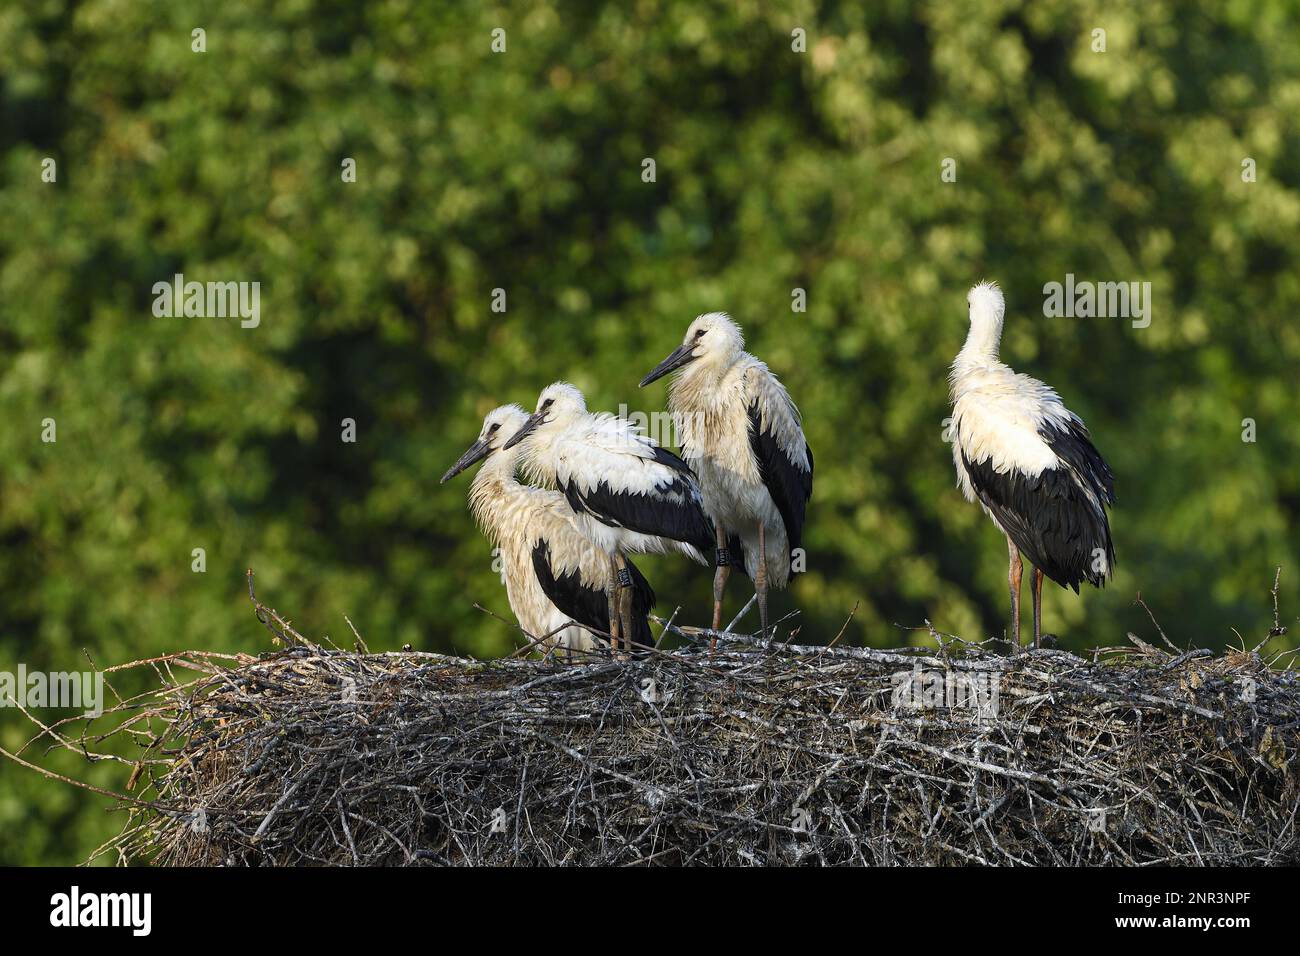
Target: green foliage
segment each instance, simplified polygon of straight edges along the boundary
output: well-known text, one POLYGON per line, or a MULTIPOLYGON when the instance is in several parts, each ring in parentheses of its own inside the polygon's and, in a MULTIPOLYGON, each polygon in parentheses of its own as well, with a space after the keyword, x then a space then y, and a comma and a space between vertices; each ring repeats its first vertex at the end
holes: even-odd
MULTIPOLYGON (((465 513, 466 481, 436 483, 496 403, 532 404, 539 387, 563 377, 583 387, 593 408, 658 411, 665 387, 635 388, 698 312, 728 309, 801 405, 818 467, 808 533, 809 570, 774 607, 802 609, 802 640, 829 640, 858 603, 844 640, 882 645, 929 638, 894 623, 987 637, 1005 627, 1005 543, 981 513, 959 497, 944 436, 947 367, 965 335, 965 290, 981 277, 1000 279, 1008 298, 1007 361, 1052 383, 1087 421, 1117 474, 1117 576, 1110 589, 1078 598, 1048 586, 1045 620, 1071 649, 1116 642, 1149 624, 1131 601, 1139 590, 1175 641, 1213 646, 1266 631, 1274 566, 1283 565, 1283 613, 1300 608, 1300 431, 1294 395, 1300 312, 1299 52, 1292 4, 944 3, 732 4, 519 2, 507 5, 297 0, 231 5, 43 1, 0 10, 0 459, 0 667, 82 668, 82 647, 101 665, 189 647, 257 652, 266 646, 243 592, 243 568, 256 568, 260 593, 307 633, 349 640, 347 612, 374 649, 416 647, 492 656, 513 646, 513 632, 472 605, 509 615, 488 547, 465 513), (1065 278, 1152 282, 1153 322, 1042 317, 1043 284, 1065 278), (220 318, 155 318, 151 287, 179 272, 188 279, 261 282, 261 325, 220 318), (41 182, 42 158, 57 160, 58 182, 41 182), (791 312, 792 289, 807 289, 807 313, 791 312), (489 310, 494 288, 507 290, 508 312, 489 310), (57 421, 57 444, 40 441, 44 418, 57 421), (340 441, 343 418, 357 421, 357 442, 340 441), (206 29, 207 52, 191 52, 193 28, 206 29), (1256 420, 1258 442, 1241 441, 1243 418, 1256 420), (506 53, 490 50, 495 27, 507 30, 506 53), (1243 158, 1257 162, 1257 182, 1242 182, 1243 158), (956 160, 957 182, 941 181, 943 159, 956 160), (792 51, 793 28, 806 30, 807 52, 792 51), (1093 29, 1106 29, 1107 51, 1092 52, 1093 29), (191 550, 202 547, 207 572, 191 571, 191 550), (344 158, 356 159, 356 183, 339 175, 344 158), (644 158, 656 159, 656 182, 642 182, 644 158)), ((108 833, 105 804, 0 761, 0 862, 77 861, 108 833)), ((643 561, 668 611, 706 618, 710 575, 667 558, 643 561)), ((27 753, 66 771, 120 788, 122 769, 27 753)), ((0 712, 0 744, 13 750, 29 733, 18 713, 0 712)))

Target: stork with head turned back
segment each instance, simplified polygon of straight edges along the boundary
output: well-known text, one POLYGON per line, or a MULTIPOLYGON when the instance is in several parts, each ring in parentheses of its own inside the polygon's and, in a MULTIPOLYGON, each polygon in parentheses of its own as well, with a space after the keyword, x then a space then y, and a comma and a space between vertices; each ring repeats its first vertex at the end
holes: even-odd
POLYGON ((703 511, 699 489, 690 468, 679 458, 641 434, 627 420, 605 413, 589 414, 582 393, 572 384, 557 382, 542 390, 534 413, 505 445, 506 450, 522 443, 526 471, 537 480, 557 487, 575 513, 577 527, 598 549, 610 555, 618 584, 609 590, 609 617, 616 636, 620 627, 626 644, 631 633, 626 592, 631 584, 626 554, 680 552, 705 565, 714 531, 703 511))
POLYGON ((762 361, 745 351, 741 330, 724 312, 698 316, 688 327, 683 343, 641 381, 643 387, 676 370, 668 398, 684 459, 697 471, 706 511, 715 525, 717 556, 714 589, 713 630, 720 628, 722 599, 733 558, 728 542, 738 536, 744 553, 737 555, 755 585, 762 632, 767 634, 767 587, 785 587, 790 577, 793 551, 802 547, 802 532, 813 481, 813 456, 803 434, 800 415, 784 386, 762 361))
MULTIPOLYGON (((534 640, 545 638, 542 647, 563 649, 568 657, 595 649, 590 629, 612 635, 606 593, 614 580, 610 557, 578 531, 569 503, 560 492, 523 485, 515 477, 521 450, 503 447, 526 423, 529 415, 517 405, 505 405, 488 412, 478 438, 441 479, 443 483, 480 461, 484 462, 470 484, 470 509, 486 535, 500 551, 508 601, 523 630, 534 640)), ((654 644, 647 617, 656 600, 650 585, 630 561, 626 566, 632 582, 629 614, 631 639, 642 646, 654 644)))
POLYGON ((1005 309, 1003 296, 996 283, 982 282, 968 293, 969 334, 951 369, 953 452, 960 487, 968 500, 979 504, 1008 539, 1013 648, 1020 648, 1020 597, 1023 554, 1033 566, 1032 585, 1035 648, 1041 642, 1041 588, 1044 575, 1077 593, 1082 581, 1101 587, 1112 573, 1115 557, 1106 510, 1114 502, 1113 473, 1093 444, 1082 419, 1064 406, 1056 392, 1042 382, 1014 371, 998 359, 1005 309))

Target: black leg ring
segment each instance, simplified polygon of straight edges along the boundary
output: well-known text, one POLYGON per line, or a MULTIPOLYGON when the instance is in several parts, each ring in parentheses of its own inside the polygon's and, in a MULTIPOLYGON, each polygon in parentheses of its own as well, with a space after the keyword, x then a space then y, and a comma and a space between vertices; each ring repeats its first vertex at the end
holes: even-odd
POLYGON ((718 548, 716 552, 715 562, 717 567, 723 567, 730 566, 731 562, 729 549, 724 548, 718 548))
POLYGON ((618 569, 618 573, 617 577, 619 586, 625 588, 630 588, 633 584, 632 574, 628 568, 624 567, 618 569))

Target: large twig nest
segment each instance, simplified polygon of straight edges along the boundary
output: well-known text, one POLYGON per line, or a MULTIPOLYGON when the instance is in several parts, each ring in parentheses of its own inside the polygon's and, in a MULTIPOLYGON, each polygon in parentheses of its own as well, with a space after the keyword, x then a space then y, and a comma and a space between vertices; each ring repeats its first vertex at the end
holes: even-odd
POLYGON ((1092 661, 1048 649, 1008 659, 978 646, 951 646, 942 653, 779 646, 738 637, 720 644, 579 665, 517 660, 483 662, 419 653, 365 654, 301 644, 260 659, 216 666, 197 683, 162 688, 130 727, 137 735, 152 727, 129 824, 110 849, 162 864, 954 864, 1300 864, 1296 754, 1300 749, 1300 688, 1294 671, 1272 670, 1255 654, 1168 653, 1145 646, 1092 661))

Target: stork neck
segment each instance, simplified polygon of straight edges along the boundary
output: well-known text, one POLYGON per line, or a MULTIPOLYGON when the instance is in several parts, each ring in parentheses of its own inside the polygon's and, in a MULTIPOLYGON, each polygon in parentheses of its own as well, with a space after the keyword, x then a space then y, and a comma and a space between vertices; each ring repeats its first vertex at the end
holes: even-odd
POLYGON ((1002 330, 999 324, 980 324, 972 323, 965 342, 957 357, 956 365, 970 366, 995 364, 999 362, 1000 340, 1002 330))
POLYGON ((556 473, 555 446, 560 439, 561 429, 554 423, 550 423, 544 428, 539 428, 525 438, 517 447, 519 457, 516 460, 516 464, 521 464, 525 475, 531 483, 549 485, 555 481, 556 473))
POLYGON ((482 465, 471 482, 469 500, 471 510, 479 523, 493 540, 499 540, 499 525, 504 506, 526 491, 515 476, 519 456, 515 449, 494 452, 482 465))
POLYGON ((519 459, 519 453, 517 449, 499 450, 491 454, 483 463, 474 478, 472 484, 492 485, 499 488, 519 484, 515 477, 519 459))
POLYGON ((703 360, 688 364, 670 383, 669 393, 670 405, 680 408, 707 408, 719 401, 718 386, 739 360, 739 356, 730 361, 703 360))

